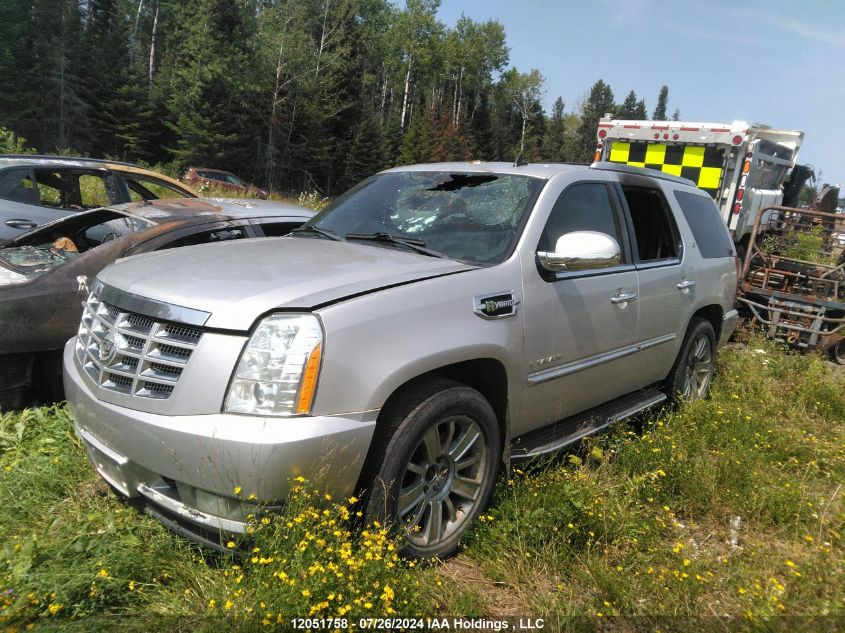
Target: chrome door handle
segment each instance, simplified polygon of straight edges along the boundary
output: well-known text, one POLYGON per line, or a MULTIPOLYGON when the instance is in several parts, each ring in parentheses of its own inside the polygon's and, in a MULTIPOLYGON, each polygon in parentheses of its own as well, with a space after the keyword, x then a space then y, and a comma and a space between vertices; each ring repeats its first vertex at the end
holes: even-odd
POLYGON ((615 296, 611 297, 610 301, 614 304, 619 304, 626 303, 637 299, 637 294, 633 292, 618 292, 615 296))
POLYGON ((22 219, 10 219, 5 222, 6 225, 12 228, 21 229, 32 229, 36 227, 37 223, 28 220, 22 219))
POLYGON ((677 287, 679 290, 686 291, 695 286, 697 281, 691 280, 684 280, 677 284, 677 287))

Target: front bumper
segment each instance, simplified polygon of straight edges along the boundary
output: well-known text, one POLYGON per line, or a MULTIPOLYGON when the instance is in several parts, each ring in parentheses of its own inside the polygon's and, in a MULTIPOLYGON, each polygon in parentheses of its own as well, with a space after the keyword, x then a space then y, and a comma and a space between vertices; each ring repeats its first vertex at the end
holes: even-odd
POLYGON ((374 431, 377 411, 318 417, 274 418, 228 414, 170 416, 139 411, 100 401, 79 370, 74 354, 75 339, 70 339, 64 351, 64 382, 67 401, 75 419, 75 429, 86 448, 90 460, 99 474, 124 496, 140 500, 152 510, 147 512, 175 530, 209 544, 208 534, 245 532, 249 515, 267 507, 274 508, 287 496, 290 478, 301 476, 342 499, 353 493, 374 431))

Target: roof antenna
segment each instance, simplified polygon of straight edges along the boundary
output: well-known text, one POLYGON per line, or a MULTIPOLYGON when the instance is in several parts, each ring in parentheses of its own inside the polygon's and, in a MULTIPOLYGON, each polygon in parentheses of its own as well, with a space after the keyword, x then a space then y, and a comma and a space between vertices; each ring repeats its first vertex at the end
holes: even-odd
POLYGON ((527 161, 523 160, 522 153, 519 153, 516 157, 513 163, 513 167, 518 167, 522 166, 527 165, 527 161))

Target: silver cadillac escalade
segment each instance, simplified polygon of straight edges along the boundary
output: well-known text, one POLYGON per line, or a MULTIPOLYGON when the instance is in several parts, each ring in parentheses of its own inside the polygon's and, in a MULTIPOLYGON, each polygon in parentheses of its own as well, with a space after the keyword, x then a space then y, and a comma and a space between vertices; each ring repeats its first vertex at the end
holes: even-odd
POLYGON ((147 512, 172 529, 213 547, 246 530, 248 514, 283 504, 291 478, 305 476, 336 495, 361 495, 367 515, 404 530, 407 556, 448 556, 489 499, 498 473, 512 462, 556 451, 607 425, 664 402, 706 397, 713 376, 716 352, 735 327, 736 260, 732 241, 712 199, 689 181, 655 171, 606 163, 589 166, 456 163, 411 166, 388 170, 362 182, 288 237, 190 247, 123 259, 100 273, 87 302, 78 335, 65 346, 65 388, 78 432, 97 471, 121 494, 138 500, 147 512))

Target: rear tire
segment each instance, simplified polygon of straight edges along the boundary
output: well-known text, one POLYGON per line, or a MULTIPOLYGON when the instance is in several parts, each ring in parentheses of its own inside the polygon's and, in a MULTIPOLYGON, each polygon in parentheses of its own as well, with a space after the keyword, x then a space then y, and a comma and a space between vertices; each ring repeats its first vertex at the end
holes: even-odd
POLYGON ((367 484, 370 489, 366 509, 367 521, 378 520, 403 536, 405 542, 400 551, 402 555, 415 558, 447 557, 454 553, 467 529, 486 506, 493 491, 501 455, 501 440, 496 416, 489 402, 478 392, 459 383, 442 379, 425 380, 408 390, 386 411, 381 444, 375 447, 370 460, 375 475, 367 484))
POLYGON ((715 371, 716 351, 715 332, 711 323, 702 317, 694 317, 690 323, 678 356, 665 384, 665 391, 671 403, 678 403, 685 400, 694 400, 707 398, 715 371))

